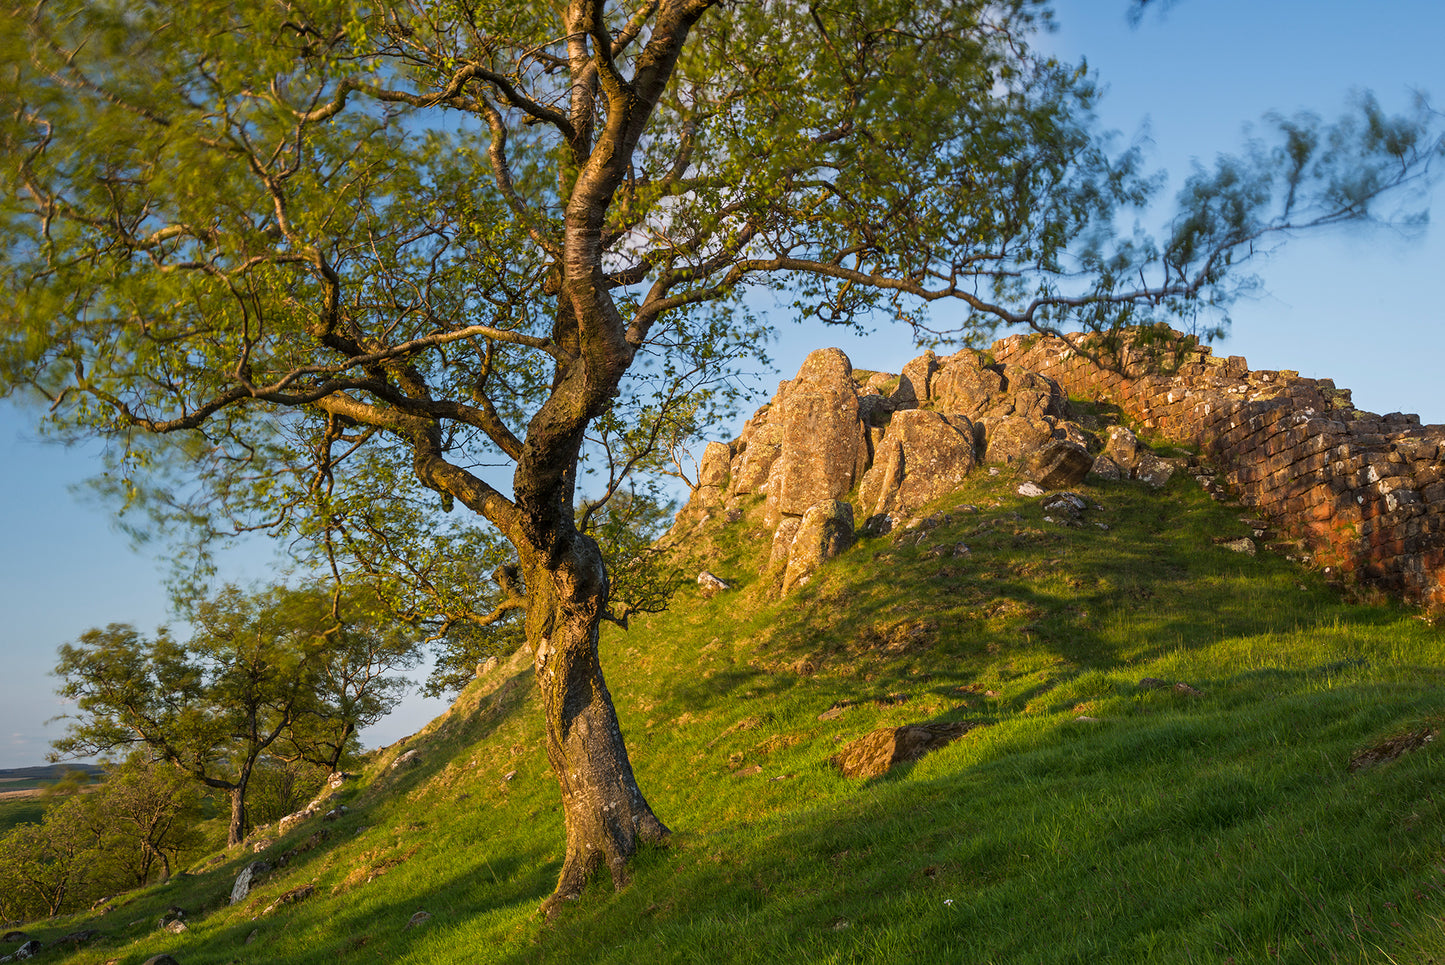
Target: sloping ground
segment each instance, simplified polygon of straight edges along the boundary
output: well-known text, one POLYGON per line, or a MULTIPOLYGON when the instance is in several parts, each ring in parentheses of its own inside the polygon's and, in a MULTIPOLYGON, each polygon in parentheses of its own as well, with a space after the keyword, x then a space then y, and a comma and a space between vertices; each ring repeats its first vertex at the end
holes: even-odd
POLYGON ((349 809, 333 822, 312 818, 262 850, 275 869, 238 905, 226 904, 237 873, 258 856, 249 849, 217 856, 171 884, 119 899, 97 914, 26 929, 42 941, 91 927, 102 932, 64 960, 141 962, 164 950, 182 964, 242 962, 1425 962, 1445 959, 1445 761, 1438 741, 1414 737, 1445 720, 1441 632, 1406 610, 1347 604, 1313 575, 1274 555, 1236 553, 1225 545, 1254 534, 1239 510, 1218 504, 1181 473, 1161 492, 1133 483, 1092 483, 1078 489, 1089 504, 1077 520, 1051 521, 1006 478, 976 474, 961 490, 886 536, 862 540, 782 602, 755 583, 764 531, 760 501, 689 543, 694 559, 735 586, 710 598, 686 589, 669 612, 604 637, 604 662, 642 787, 675 833, 672 846, 640 855, 630 888, 615 894, 601 882, 550 924, 536 916, 560 865, 562 833, 555 783, 547 770, 525 657, 494 669, 425 732, 385 751, 338 798, 349 809), (920 722, 969 724, 955 742, 875 779, 848 779, 830 761, 848 743, 879 728, 920 722), (189 930, 172 935, 157 924, 169 905, 184 909, 189 930))

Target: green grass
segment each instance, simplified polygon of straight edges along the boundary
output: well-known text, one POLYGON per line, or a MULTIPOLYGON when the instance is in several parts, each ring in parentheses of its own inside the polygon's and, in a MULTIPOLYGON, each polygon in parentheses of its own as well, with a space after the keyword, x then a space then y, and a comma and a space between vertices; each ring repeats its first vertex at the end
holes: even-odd
POLYGON ((0 836, 18 824, 40 822, 47 802, 37 797, 0 800, 0 836))
POLYGON ((1445 962, 1445 760, 1439 744, 1351 773, 1351 757, 1393 735, 1445 720, 1445 669, 1440 631, 1399 607, 1349 605, 1317 577, 1273 555, 1238 556, 1213 541, 1247 534, 1242 511, 1219 505, 1183 478, 1159 494, 1130 483, 1085 487, 1092 505, 1078 528, 1050 524, 1002 478, 980 477, 912 529, 861 542, 786 601, 772 600, 757 577, 760 508, 688 545, 739 589, 705 601, 685 592, 670 612, 603 636, 604 663, 641 785, 675 838, 638 856, 629 888, 615 893, 603 879, 550 924, 536 916, 560 866, 561 819, 525 671, 498 693, 474 684, 447 719, 377 756, 336 823, 304 825, 266 852, 278 856, 325 827, 326 841, 294 857, 236 908, 223 903, 250 850, 219 855, 184 879, 121 899, 104 915, 27 927, 41 938, 93 926, 107 935, 69 961, 141 960, 164 949, 183 962, 801 962, 1445 962), (841 746, 873 728, 927 720, 970 720, 980 724, 948 748, 873 781, 846 780, 828 761, 841 746), (190 911, 191 931, 177 937, 155 930, 156 919, 170 903, 190 911), (1189 683, 1201 696, 1138 686, 1145 676, 1189 683), (313 896, 263 915, 278 895, 308 883, 313 896), (407 746, 421 749, 422 764, 394 772, 388 765, 407 746))

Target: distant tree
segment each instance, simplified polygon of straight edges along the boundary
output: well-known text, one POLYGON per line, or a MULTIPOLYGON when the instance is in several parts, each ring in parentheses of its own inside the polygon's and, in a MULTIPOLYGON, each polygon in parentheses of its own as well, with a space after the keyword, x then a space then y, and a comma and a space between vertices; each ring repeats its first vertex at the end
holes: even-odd
POLYGON ((62 646, 56 672, 64 681, 59 693, 77 703, 72 726, 54 745, 56 756, 90 756, 139 746, 154 760, 165 761, 230 798, 229 844, 239 842, 249 827, 246 796, 256 767, 267 756, 294 763, 304 761, 332 772, 356 749, 358 729, 376 722, 394 707, 406 684, 394 671, 415 664, 415 646, 405 627, 339 593, 277 587, 251 594, 230 587, 186 609, 195 633, 185 644, 177 644, 164 630, 152 641, 123 624, 86 632, 77 644, 62 646))
POLYGON ((144 746, 152 756, 176 766, 206 786, 225 792, 230 797, 229 845, 239 843, 247 832, 246 792, 255 763, 290 727, 310 693, 302 646, 298 646, 291 628, 279 622, 263 601, 250 600, 232 586, 198 607, 192 618, 197 630, 187 645, 177 644, 164 632, 150 641, 129 626, 113 624, 103 630, 88 630, 75 645, 62 645, 55 673, 65 681, 59 693, 75 702, 76 712, 65 736, 54 742, 54 756, 94 756, 144 746))
POLYGON ((84 797, 78 795, 54 802, 47 808, 41 822, 18 825, 0 840, 0 892, 7 892, 4 902, 8 914, 22 920, 59 914, 87 897, 85 872, 95 861, 95 826, 86 813, 84 797))
POLYGON ((305 807, 325 785, 329 772, 326 768, 301 760, 280 758, 268 755, 260 760, 253 771, 250 791, 248 795, 248 811, 257 826, 270 824, 305 807))
POLYGON ((727 368, 767 340, 743 297, 750 287, 787 292, 799 311, 841 325, 901 317, 925 337, 944 334, 926 306, 954 304, 961 337, 1009 324, 1051 333, 1072 325, 1105 330, 1225 305, 1255 248, 1299 228, 1371 217, 1386 192, 1413 184, 1437 149, 1425 112, 1397 120, 1366 100, 1352 120, 1330 129, 1307 117, 1280 121, 1277 141, 1190 180, 1175 227, 1163 242, 1114 236, 1123 212, 1152 194, 1133 154, 1113 155, 1091 129, 1094 79, 1030 45, 1049 12, 1042 0, 867 0, 723 4, 710 0, 571 0, 564 4, 400 0, 389 5, 55 1, 13 6, 0 21, 0 227, 8 241, 0 255, 0 385, 33 387, 58 431, 112 439, 114 488, 126 501, 209 531, 267 529, 320 565, 350 566, 390 587, 397 611, 442 627, 524 619, 567 831, 566 855, 550 910, 605 863, 619 887, 638 842, 667 836, 636 783, 597 655, 599 622, 621 614, 585 494, 615 494, 730 401, 727 368), (505 540, 521 578, 488 585, 505 540), (485 526, 451 521, 458 504, 485 526))

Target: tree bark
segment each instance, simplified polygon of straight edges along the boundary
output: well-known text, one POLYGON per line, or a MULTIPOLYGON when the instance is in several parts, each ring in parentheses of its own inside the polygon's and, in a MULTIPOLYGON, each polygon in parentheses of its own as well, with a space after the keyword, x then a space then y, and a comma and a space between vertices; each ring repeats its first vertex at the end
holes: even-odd
POLYGON ((564 901, 578 898, 592 874, 605 864, 617 889, 628 883, 627 863, 642 842, 664 842, 670 832, 654 814, 637 784, 598 658, 599 624, 607 602, 607 582, 601 553, 592 539, 577 534, 560 562, 551 567, 524 564, 528 587, 528 641, 533 650, 535 673, 544 710, 548 758, 560 785, 566 833, 565 858, 554 893, 544 903, 541 910, 550 917, 564 901))
POLYGON ((231 847, 240 844, 244 839, 246 831, 245 790, 245 784, 241 783, 232 787, 230 791, 231 807, 227 846, 231 847))

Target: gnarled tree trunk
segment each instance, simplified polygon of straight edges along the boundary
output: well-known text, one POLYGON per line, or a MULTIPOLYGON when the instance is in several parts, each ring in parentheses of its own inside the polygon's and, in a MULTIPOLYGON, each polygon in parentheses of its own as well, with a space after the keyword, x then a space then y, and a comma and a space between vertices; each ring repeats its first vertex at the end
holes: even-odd
POLYGON ((550 568, 524 561, 528 588, 527 634, 545 717, 548 759, 560 785, 566 832, 565 859, 554 894, 542 906, 549 917, 563 901, 578 898, 589 877, 605 863, 617 889, 628 883, 627 864, 641 842, 663 842, 669 832, 652 811, 635 780, 616 714, 602 674, 598 656, 599 624, 607 602, 607 581, 600 550, 590 538, 575 535, 564 557, 550 568))

